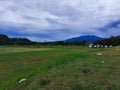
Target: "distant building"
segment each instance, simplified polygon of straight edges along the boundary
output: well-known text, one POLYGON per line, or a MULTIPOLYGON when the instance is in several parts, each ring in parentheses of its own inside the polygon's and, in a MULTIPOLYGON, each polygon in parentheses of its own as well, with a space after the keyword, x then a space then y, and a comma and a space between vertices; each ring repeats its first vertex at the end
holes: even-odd
POLYGON ((101 45, 97 44, 97 48, 100 48, 100 46, 101 45))
POLYGON ((88 47, 91 48, 93 48, 93 44, 91 43, 89 43, 88 47))

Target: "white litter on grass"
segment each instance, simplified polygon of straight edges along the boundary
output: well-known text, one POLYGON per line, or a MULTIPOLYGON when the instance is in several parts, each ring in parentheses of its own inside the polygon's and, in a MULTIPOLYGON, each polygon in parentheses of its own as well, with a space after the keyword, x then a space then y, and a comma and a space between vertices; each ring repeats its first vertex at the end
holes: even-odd
POLYGON ((104 55, 102 53, 98 52, 97 55, 99 56, 104 55))
POLYGON ((115 49, 118 51, 119 51, 119 49, 115 49))
POLYGON ((21 83, 23 82, 26 81, 25 77, 24 79, 22 79, 18 82, 21 83))
POLYGON ((101 63, 105 63, 105 61, 101 61, 101 63))

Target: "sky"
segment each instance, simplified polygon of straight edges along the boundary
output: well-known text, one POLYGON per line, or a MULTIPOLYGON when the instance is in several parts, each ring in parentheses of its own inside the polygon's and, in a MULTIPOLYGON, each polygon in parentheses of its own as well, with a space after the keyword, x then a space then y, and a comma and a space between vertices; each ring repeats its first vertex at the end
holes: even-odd
POLYGON ((11 37, 25 37, 31 39, 29 40, 38 41, 57 41, 64 40, 69 38, 74 37, 85 35, 96 35, 102 37, 107 37, 120 35, 120 0, 0 0, 0 34, 6 34, 11 37))

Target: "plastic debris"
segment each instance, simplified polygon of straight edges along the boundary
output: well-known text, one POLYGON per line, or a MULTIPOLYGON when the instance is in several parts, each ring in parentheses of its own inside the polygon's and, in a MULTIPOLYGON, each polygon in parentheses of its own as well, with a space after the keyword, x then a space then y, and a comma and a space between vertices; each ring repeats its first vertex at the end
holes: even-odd
POLYGON ((25 79, 26 78, 22 79, 18 82, 21 83, 26 81, 26 79, 25 79))
POLYGON ((115 49, 118 51, 119 51, 119 49, 115 49))
POLYGON ((99 56, 104 55, 102 53, 98 52, 97 55, 99 56))
POLYGON ((105 61, 101 61, 101 63, 105 63, 105 61))

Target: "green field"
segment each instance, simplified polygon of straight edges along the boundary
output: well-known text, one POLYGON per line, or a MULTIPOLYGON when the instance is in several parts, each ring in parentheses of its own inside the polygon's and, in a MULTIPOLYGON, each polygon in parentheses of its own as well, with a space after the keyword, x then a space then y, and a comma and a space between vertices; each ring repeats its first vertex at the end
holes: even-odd
POLYGON ((115 49, 120 47, 105 48, 99 49, 90 49, 86 47, 77 47, 73 46, 65 47, 40 48, 28 47, 9 47, 1 46, 0 49, 0 90, 120 90, 120 50, 115 49), (27 80, 19 84, 19 81, 24 78, 27 80), (97 53, 102 53, 102 55, 97 55, 97 53))

